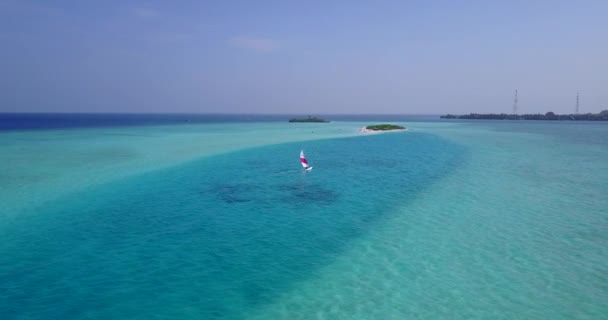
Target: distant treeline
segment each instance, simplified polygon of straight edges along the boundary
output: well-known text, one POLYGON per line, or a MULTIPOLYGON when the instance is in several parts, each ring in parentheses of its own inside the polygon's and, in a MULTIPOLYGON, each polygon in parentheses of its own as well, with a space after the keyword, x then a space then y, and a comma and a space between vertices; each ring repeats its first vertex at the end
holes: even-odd
POLYGON ((466 115, 451 115, 453 114, 442 115, 441 118, 448 119, 460 119, 503 120, 573 120, 596 121, 608 121, 608 109, 596 114, 589 113, 585 114, 573 114, 559 115, 552 112, 548 112, 544 114, 523 114, 519 115, 515 114, 481 114, 473 113, 466 115))
POLYGON ((289 120, 289 122, 307 122, 322 123, 326 123, 330 122, 330 121, 316 117, 313 117, 309 116, 306 118, 294 118, 289 120))

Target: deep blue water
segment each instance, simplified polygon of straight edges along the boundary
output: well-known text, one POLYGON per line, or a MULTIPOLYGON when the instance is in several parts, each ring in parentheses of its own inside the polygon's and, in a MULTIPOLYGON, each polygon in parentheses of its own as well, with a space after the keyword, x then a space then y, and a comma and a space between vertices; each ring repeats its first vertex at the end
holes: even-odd
POLYGON ((0 131, 17 130, 72 128, 101 127, 131 126, 142 125, 188 124, 199 123, 251 122, 270 121, 278 121, 285 118, 284 116, 264 115, 243 115, 197 114, 107 114, 67 113, 46 114, 42 113, 21 114, 15 113, 0 113, 0 131))
MULTIPOLYGON (((292 117, 302 117, 306 115, 274 115, 226 114, 97 114, 75 113, 0 113, 0 131, 56 129, 98 127, 134 126, 149 125, 199 124, 212 123, 257 122, 285 122, 292 117)), ((324 115, 323 118, 336 121, 379 121, 383 120, 402 121, 439 121, 439 117, 431 115, 324 115)))

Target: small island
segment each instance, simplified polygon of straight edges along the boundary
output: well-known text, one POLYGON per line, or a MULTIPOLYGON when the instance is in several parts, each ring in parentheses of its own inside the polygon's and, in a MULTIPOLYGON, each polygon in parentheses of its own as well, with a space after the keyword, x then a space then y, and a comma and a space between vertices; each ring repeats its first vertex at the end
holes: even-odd
POLYGON ((313 117, 309 116, 306 118, 294 118, 289 120, 290 123, 293 122, 315 123, 329 123, 330 121, 316 117, 313 117))
POLYGON ((597 114, 588 113, 586 114, 567 114, 561 115, 550 112, 544 114, 481 114, 473 113, 466 115, 454 115, 450 114, 441 116, 440 118, 449 119, 458 119, 481 120, 550 120, 573 121, 608 121, 608 110, 604 110, 597 114))
POLYGON ((399 130, 403 130, 406 128, 405 127, 397 125, 389 124, 381 124, 377 125, 371 125, 366 127, 366 129, 376 131, 380 131, 399 130))
POLYGON ((371 125, 361 128, 360 131, 362 133, 372 133, 388 131, 401 131, 406 130, 406 128, 402 126, 390 124, 380 124, 376 125, 371 125))

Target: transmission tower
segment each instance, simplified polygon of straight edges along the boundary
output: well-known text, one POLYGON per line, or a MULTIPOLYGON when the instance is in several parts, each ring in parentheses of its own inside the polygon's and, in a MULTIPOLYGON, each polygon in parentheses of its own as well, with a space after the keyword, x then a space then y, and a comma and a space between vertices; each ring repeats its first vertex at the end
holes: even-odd
POLYGON ((513 114, 516 115, 518 114, 518 91, 516 88, 515 93, 513 107, 513 114))
POLYGON ((575 113, 578 114, 579 114, 579 92, 577 92, 576 101, 576 106, 575 113))

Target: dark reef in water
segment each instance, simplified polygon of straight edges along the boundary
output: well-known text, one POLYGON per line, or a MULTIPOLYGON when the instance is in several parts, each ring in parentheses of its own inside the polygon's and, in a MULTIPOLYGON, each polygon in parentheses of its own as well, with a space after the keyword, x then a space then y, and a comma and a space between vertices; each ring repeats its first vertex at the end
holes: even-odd
POLYGON ((274 203, 287 203, 292 204, 309 203, 314 203, 324 205, 328 205, 336 202, 339 196, 337 192, 317 184, 286 184, 270 186, 262 186, 244 183, 223 183, 211 186, 208 190, 200 193, 203 195, 209 192, 216 195, 216 198, 227 204, 239 204, 254 201, 262 202, 267 201, 274 203))
POLYGON ((514 114, 481 114, 473 113, 466 115, 453 115, 451 114, 443 115, 439 118, 448 119, 463 119, 486 120, 568 120, 599 121, 608 121, 608 109, 596 114, 589 113, 585 114, 571 114, 559 115, 552 112, 548 112, 544 114, 520 114, 522 115, 514 114))

